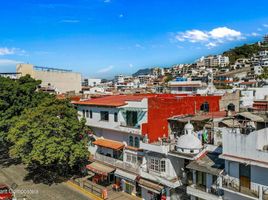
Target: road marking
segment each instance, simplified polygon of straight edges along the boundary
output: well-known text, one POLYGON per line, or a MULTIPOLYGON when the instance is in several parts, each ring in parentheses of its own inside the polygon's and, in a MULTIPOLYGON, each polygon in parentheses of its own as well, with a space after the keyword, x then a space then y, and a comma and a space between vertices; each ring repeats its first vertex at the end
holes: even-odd
POLYGON ((103 199, 92 193, 86 190, 75 184, 70 181, 67 181, 66 184, 69 185, 69 186, 74 188, 78 190, 87 196, 88 196, 94 200, 103 200, 103 199))

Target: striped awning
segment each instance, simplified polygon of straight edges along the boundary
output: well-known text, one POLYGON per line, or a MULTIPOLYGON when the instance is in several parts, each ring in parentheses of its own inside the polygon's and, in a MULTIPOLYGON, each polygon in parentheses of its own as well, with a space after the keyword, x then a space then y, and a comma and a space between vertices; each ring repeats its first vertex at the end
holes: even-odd
POLYGON ((135 181, 137 177, 137 175, 130 173, 127 172, 119 169, 116 169, 115 173, 114 174, 114 175, 123 179, 127 179, 131 181, 135 181))
POLYGON ((86 168, 95 173, 107 176, 110 173, 114 171, 115 171, 115 169, 110 167, 97 162, 94 162, 86 166, 86 168))

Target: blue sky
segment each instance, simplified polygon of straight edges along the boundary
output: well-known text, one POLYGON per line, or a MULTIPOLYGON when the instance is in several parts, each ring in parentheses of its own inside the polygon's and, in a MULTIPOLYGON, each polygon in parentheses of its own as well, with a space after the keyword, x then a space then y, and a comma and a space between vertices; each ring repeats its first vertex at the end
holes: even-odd
POLYGON ((264 33, 268 33, 268 16, 267 12, 268 0, 257 0, 253 1, 241 0, 189 0, 185 1, 173 0, 51 0, 29 0, 25 1, 17 0, 0 0, 0 72, 10 72, 15 71, 15 65, 20 62, 31 63, 36 65, 70 69, 74 71, 81 72, 84 76, 93 77, 109 78, 119 73, 130 74, 141 68, 156 66, 169 66, 176 63, 184 63, 191 62, 203 55, 216 54, 240 44, 255 42, 261 39, 264 33))

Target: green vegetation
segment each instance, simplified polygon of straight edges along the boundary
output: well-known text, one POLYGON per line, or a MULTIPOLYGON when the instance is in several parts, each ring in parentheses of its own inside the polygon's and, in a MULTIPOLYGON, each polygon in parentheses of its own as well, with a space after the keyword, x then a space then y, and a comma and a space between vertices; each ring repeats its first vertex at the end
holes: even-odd
POLYGON ((35 91, 40 82, 26 76, 17 80, 13 80, 6 78, 0 78, 0 131, 1 145, 9 149, 9 155, 26 165, 35 178, 38 175, 48 175, 52 172, 57 175, 68 176, 80 167, 86 161, 88 154, 86 147, 87 142, 85 120, 79 121, 77 111, 69 100, 57 100, 54 95, 50 95, 46 93, 35 91))
POLYGON ((252 44, 245 44, 242 46, 236 47, 227 51, 223 53, 224 56, 228 56, 230 60, 230 64, 234 64, 237 59, 242 58, 249 58, 254 55, 252 54, 256 54, 263 48, 256 43, 252 44))
POLYGON ((264 67, 263 70, 262 74, 258 76, 259 79, 266 80, 268 79, 268 68, 266 67, 264 67))
POLYGON ((168 83, 168 82, 173 80, 173 76, 171 74, 167 76, 166 76, 164 81, 166 82, 164 83, 168 83))

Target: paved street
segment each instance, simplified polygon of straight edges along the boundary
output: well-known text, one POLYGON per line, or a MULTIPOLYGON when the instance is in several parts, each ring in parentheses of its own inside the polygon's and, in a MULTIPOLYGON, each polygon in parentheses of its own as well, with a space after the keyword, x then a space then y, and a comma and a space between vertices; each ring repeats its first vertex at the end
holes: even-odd
POLYGON ((35 184, 31 182, 33 181, 23 181, 24 176, 28 173, 26 171, 23 166, 24 165, 12 165, 6 168, 1 167, 0 170, 0 183, 5 183, 9 185, 16 183, 18 186, 15 191, 16 191, 16 196, 18 200, 22 200, 24 196, 28 197, 25 199, 34 200, 70 200, 89 200, 89 197, 86 196, 69 186, 65 183, 55 184, 51 186, 50 186, 43 184, 35 184))

